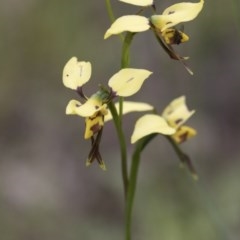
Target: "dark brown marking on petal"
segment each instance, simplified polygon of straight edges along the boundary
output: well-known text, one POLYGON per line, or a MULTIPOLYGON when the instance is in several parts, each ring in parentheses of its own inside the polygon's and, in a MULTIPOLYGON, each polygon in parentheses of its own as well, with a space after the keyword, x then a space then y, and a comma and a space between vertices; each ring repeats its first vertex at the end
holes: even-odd
POLYGON ((129 82, 133 80, 134 78, 135 77, 132 77, 126 81, 129 82))
POLYGON ((94 134, 100 131, 102 127, 99 123, 97 123, 93 125, 90 129, 94 134))
POLYGON ((93 116, 88 117, 91 121, 100 116, 102 116, 103 118, 101 111, 98 111, 100 112, 96 112, 93 116))
POLYGON ((182 43, 182 41, 183 37, 181 32, 177 30, 175 30, 174 37, 172 39, 172 44, 178 44, 182 43))
POLYGON ((88 116, 89 120, 93 121, 96 117, 97 116, 92 116, 94 117, 89 117, 88 116))
POLYGON ((96 105, 95 108, 96 110, 99 109, 99 106, 96 105))
POLYGON ((182 122, 184 120, 182 119, 177 119, 176 121, 175 119, 175 124, 178 124, 182 122))
POLYGON ((169 10, 168 15, 175 13, 175 11, 170 11, 169 10))
POLYGON ((179 135, 180 143, 181 143, 187 140, 188 139, 188 135, 189 135, 188 131, 184 132, 183 134, 179 135))
POLYGON ((173 23, 170 21, 171 22, 167 22, 166 25, 173 23))

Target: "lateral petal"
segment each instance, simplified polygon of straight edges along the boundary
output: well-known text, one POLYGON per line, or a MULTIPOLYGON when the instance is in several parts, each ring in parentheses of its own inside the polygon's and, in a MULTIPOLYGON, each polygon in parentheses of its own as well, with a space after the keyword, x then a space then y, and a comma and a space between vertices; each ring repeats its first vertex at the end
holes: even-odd
MULTIPOLYGON (((133 112, 140 112, 153 110, 154 107, 151 105, 146 103, 138 102, 128 101, 124 101, 123 106, 123 115, 133 112)), ((112 116, 110 112, 109 110, 109 112, 105 117, 104 121, 106 122, 107 121, 112 120, 112 116)), ((116 109, 119 114, 119 102, 115 103, 116 109)))
POLYGON ((123 16, 115 20, 115 21, 111 26, 106 32, 104 36, 104 39, 106 39, 112 35, 116 35, 126 31, 133 32, 142 32, 147 30, 150 28, 149 21, 146 17, 135 15, 125 15, 127 16, 123 16))
POLYGON ((108 84, 116 94, 116 95, 125 97, 130 96, 134 94, 139 91, 144 81, 153 73, 147 70, 141 69, 126 68, 121 70, 119 72, 112 76, 108 83, 108 84))
POLYGON ((154 133, 158 133, 166 135, 171 135, 175 133, 175 129, 169 126, 165 119, 160 116, 153 114, 147 114, 137 120, 133 133, 131 137, 131 143, 134 143, 140 139, 146 136, 154 133))
POLYGON ((65 87, 75 90, 77 90, 78 87, 80 87, 90 80, 91 72, 91 64, 90 62, 78 61, 76 57, 72 57, 66 64, 63 70, 63 83, 65 87))

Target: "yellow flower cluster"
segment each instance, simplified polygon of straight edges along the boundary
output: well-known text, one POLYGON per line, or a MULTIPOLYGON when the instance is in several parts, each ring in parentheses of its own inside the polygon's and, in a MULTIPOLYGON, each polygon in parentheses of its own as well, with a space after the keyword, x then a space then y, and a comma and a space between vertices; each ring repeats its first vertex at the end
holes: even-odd
MULTIPOLYGON (((115 97, 127 97, 131 96, 139 91, 147 78, 153 73, 145 69, 127 68, 122 69, 113 75, 109 80, 107 89, 102 87, 90 97, 84 96, 83 87, 90 79, 92 71, 91 62, 79 61, 76 57, 72 57, 66 64, 63 70, 63 82, 64 86, 77 92, 82 99, 82 102, 74 99, 70 100, 66 108, 66 114, 77 115, 85 119, 85 130, 84 139, 91 139, 91 149, 86 164, 88 166, 96 159, 102 169, 106 169, 99 150, 99 145, 104 125, 104 123, 112 119, 113 117, 108 109, 108 105, 112 102, 115 97)), ((178 44, 188 41, 189 37, 183 32, 174 27, 177 25, 195 19, 203 8, 204 0, 200 0, 199 2, 195 3, 186 2, 175 4, 167 8, 159 15, 155 14, 148 18, 140 15, 129 15, 120 17, 114 21, 104 36, 104 40, 113 35, 119 34, 125 32, 130 32, 134 33, 143 32, 151 29, 164 49, 171 58, 181 61, 187 58, 180 57, 173 49, 171 45, 178 44)), ((183 124, 194 114, 194 110, 190 111, 186 105, 185 95, 173 100, 164 110, 160 116, 154 113, 147 114, 138 119, 131 137, 131 143, 135 143, 139 140, 151 134, 158 134, 169 135, 177 145, 196 135, 196 130, 183 124)), ((124 101, 120 108, 120 104, 116 102, 115 107, 117 113, 126 114, 132 112, 140 112, 153 110, 153 106, 146 103, 136 102, 124 101)), ((142 7, 152 7, 155 11, 155 6, 152 0, 118 0, 122 2, 142 7)), ((184 65, 190 73, 192 73, 188 68, 184 65)))
MULTIPOLYGON (((102 170, 106 168, 99 152, 99 144, 104 122, 110 120, 112 117, 108 109, 107 104, 117 96, 126 97, 131 96, 139 91, 145 80, 152 74, 150 71, 142 69, 126 68, 121 70, 112 76, 108 82, 109 90, 101 89, 88 98, 83 94, 83 85, 87 83, 91 76, 92 67, 90 62, 78 61, 76 57, 72 57, 66 64, 63 70, 63 82, 64 86, 73 90, 77 91, 84 101, 83 103, 75 99, 70 100, 66 108, 66 114, 76 115, 85 118, 85 130, 84 139, 91 139, 92 147, 86 165, 90 165, 96 158, 102 170)), ((123 107, 123 115, 130 112, 151 110, 154 108, 150 105, 145 103, 135 102, 129 102, 125 101, 123 107)))

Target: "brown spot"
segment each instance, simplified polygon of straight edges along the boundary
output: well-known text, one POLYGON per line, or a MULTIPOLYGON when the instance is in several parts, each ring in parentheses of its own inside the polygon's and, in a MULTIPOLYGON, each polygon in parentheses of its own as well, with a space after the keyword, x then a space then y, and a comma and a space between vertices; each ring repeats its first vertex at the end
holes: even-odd
POLYGON ((170 11, 169 10, 168 15, 175 13, 175 11, 170 11))
POLYGON ((95 108, 96 110, 99 109, 99 106, 96 105, 95 108))
POLYGON ((175 119, 175 124, 178 124, 182 122, 184 120, 182 119, 177 119, 176 121, 175 119))
POLYGON ((187 140, 188 136, 188 132, 186 130, 186 132, 180 135, 179 134, 180 143, 181 143, 187 140))
POLYGON ((133 77, 132 77, 128 80, 126 81, 129 82, 133 80, 135 78, 133 77))
POLYGON ((102 127, 99 123, 97 123, 91 127, 90 130, 94 133, 96 133, 100 131, 102 127))

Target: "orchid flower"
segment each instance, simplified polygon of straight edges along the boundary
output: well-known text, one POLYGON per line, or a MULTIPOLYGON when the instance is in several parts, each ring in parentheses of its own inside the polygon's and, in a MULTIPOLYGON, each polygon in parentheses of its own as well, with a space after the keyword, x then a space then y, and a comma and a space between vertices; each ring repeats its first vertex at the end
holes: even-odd
MULTIPOLYGON (((87 160, 86 165, 89 165, 96 159, 102 169, 106 169, 105 165, 99 152, 99 145, 102 133, 104 122, 110 120, 112 117, 108 109, 108 103, 118 96, 125 97, 131 96, 139 91, 144 82, 152 73, 150 71, 142 69, 126 68, 121 70, 112 76, 108 82, 109 91, 102 88, 88 98, 83 94, 83 85, 87 83, 91 76, 92 67, 90 62, 78 61, 76 57, 72 57, 66 64, 63 70, 63 82, 64 86, 76 91, 80 95, 83 100, 83 102, 74 99, 70 100, 66 108, 66 114, 76 115, 85 118, 85 130, 84 139, 91 139, 92 147, 87 160)), ((144 103, 124 102, 123 107, 123 114, 136 111, 140 111, 153 110, 152 106, 144 103)))
POLYGON ((158 133, 166 135, 170 135, 171 138, 178 144, 183 142, 196 135, 196 130, 188 126, 182 125, 196 112, 193 110, 189 111, 186 105, 185 100, 185 96, 181 96, 181 97, 174 99, 164 110, 161 116, 154 114, 147 114, 142 117, 136 122, 134 131, 131 138, 131 142, 134 143, 140 139, 146 136, 154 133, 158 133))
MULTIPOLYGON (((188 57, 182 57, 177 54, 171 45, 183 43, 189 40, 189 37, 183 32, 175 28, 175 26, 181 23, 190 21, 196 18, 203 8, 204 0, 200 0, 198 3, 184 2, 175 4, 165 9, 162 14, 158 15, 157 14, 153 15, 149 18, 143 16, 137 15, 130 15, 122 16, 115 20, 105 34, 104 39, 108 38, 112 35, 116 35, 125 32, 130 32, 134 33, 143 32, 152 29, 157 39, 163 48, 172 59, 178 60, 182 62, 190 74, 194 74, 192 72, 186 65, 182 60, 188 59, 188 57)), ((122 0, 120 1, 138 6, 153 6, 153 1, 122 0)))

